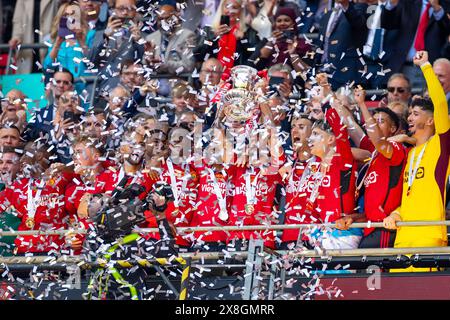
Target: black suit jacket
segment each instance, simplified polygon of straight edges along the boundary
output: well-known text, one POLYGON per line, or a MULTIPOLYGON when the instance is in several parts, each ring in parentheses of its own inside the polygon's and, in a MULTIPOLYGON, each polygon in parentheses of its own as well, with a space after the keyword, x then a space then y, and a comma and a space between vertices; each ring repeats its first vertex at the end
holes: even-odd
MULTIPOLYGON (((331 32, 328 53, 328 63, 332 63, 336 70, 329 82, 335 88, 346 84, 344 83, 355 81, 357 84, 362 74, 357 71, 363 68, 359 60, 356 48, 360 48, 361 52, 369 31, 366 24, 366 16, 367 4, 355 4, 351 2, 347 11, 341 14, 335 27, 331 32)), ((327 26, 331 15, 331 10, 322 17, 319 32, 319 38, 317 44, 323 50, 327 26)), ((316 63, 320 63, 322 54, 316 56, 316 63)))
MULTIPOLYGON (((422 0, 400 0, 397 6, 391 11, 384 8, 381 17, 381 27, 389 30, 396 29, 399 31, 396 39, 394 53, 385 68, 390 68, 394 72, 398 72, 406 60, 408 52, 413 44, 414 39, 419 23, 422 4, 422 0)), ((429 54, 429 59, 431 63, 441 56, 441 51, 446 42, 447 37, 450 29, 450 22, 446 14, 450 12, 450 0, 440 0, 440 4, 445 12, 443 18, 438 21, 435 20, 434 15, 430 17, 425 35, 425 48, 429 54)))
POLYGON ((50 132, 53 128, 52 120, 53 121, 54 106, 55 105, 51 104, 37 111, 30 120, 22 135, 22 137, 25 141, 29 142, 37 140, 40 136, 41 132, 43 135, 47 134, 50 138, 50 132))

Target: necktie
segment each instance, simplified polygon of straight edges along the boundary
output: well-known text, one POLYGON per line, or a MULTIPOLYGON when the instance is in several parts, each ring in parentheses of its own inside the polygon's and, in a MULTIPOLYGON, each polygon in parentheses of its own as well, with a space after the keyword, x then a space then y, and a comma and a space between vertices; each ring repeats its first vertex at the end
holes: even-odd
POLYGON ((324 51, 322 57, 321 62, 324 63, 328 62, 328 54, 330 42, 330 37, 336 26, 339 20, 340 15, 341 11, 340 10, 330 15, 330 21, 332 18, 332 21, 328 23, 330 25, 329 29, 327 28, 324 41, 324 45, 323 49, 324 51))
POLYGON ((418 51, 424 50, 425 48, 425 32, 428 25, 429 17, 428 11, 431 6, 431 2, 428 2, 426 6, 425 10, 422 15, 419 23, 416 37, 414 45, 414 48, 418 51))
POLYGON ((370 56, 373 60, 377 60, 380 53, 383 39, 383 29, 376 29, 372 46, 372 50, 371 51, 370 56))

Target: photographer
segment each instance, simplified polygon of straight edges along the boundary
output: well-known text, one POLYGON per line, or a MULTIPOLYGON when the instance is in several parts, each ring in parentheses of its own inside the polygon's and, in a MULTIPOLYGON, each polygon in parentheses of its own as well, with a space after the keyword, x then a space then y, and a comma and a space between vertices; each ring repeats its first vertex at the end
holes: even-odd
MULTIPOLYGON (((81 14, 81 10, 78 4, 74 3, 66 3, 62 4, 53 20, 52 24, 51 35, 52 45, 49 49, 49 51, 43 62, 44 72, 47 72, 47 69, 52 69, 58 62, 60 66, 68 69, 72 73, 75 78, 88 74, 86 72, 87 66, 85 57, 90 46, 95 32, 89 28, 84 18, 81 14)), ((74 87, 80 95, 85 86, 83 82, 77 82, 74 87)))
POLYGON ((309 67, 304 61, 305 58, 308 52, 311 48, 303 39, 298 36, 298 30, 296 20, 295 9, 286 7, 284 8, 279 8, 274 18, 272 37, 268 39, 264 39, 249 60, 254 62, 256 68, 260 70, 271 67, 276 64, 287 64, 297 72, 303 72, 307 71, 309 67))
POLYGON ((142 38, 140 27, 143 24, 139 22, 136 4, 136 0, 116 0, 106 28, 103 35, 103 41, 93 47, 89 55, 91 61, 99 71, 99 81, 97 89, 96 87, 97 92, 108 91, 117 86, 119 79, 118 75, 124 60, 130 60, 134 61, 142 58, 144 51, 144 45, 139 43, 142 38))
POLYGON ((80 99, 76 92, 67 91, 61 95, 61 96, 58 100, 58 107, 55 113, 53 122, 54 126, 50 132, 51 142, 55 146, 57 161, 66 164, 72 161, 72 143, 77 135, 78 136, 80 132, 79 126, 81 119, 83 109, 80 105, 80 99))

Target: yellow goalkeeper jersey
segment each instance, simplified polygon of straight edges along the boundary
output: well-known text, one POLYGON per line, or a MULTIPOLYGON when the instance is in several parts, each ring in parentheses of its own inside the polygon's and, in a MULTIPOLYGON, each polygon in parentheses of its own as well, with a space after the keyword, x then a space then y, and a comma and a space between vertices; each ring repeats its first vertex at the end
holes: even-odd
MULTIPOLYGON (((417 146, 409 152, 404 174, 403 189, 401 207, 397 209, 403 221, 424 220, 445 220, 445 211, 446 183, 449 173, 450 125, 448 114, 448 107, 445 94, 430 64, 422 65, 422 70, 427 83, 429 94, 434 106, 435 135, 430 138, 427 143, 417 146), (408 180, 411 161, 413 161, 413 168, 418 168, 408 196, 408 180), (416 163, 425 147, 420 164, 416 163), (414 159, 411 158, 414 153, 414 159)), ((422 247, 447 246, 447 226, 425 226, 423 227, 399 227, 394 247, 422 247)))

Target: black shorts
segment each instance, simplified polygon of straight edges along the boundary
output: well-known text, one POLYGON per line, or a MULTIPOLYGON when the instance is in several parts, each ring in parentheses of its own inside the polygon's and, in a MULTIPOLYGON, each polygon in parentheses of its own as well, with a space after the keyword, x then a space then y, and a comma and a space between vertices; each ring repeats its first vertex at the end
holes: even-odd
POLYGON ((363 237, 359 245, 359 248, 392 248, 395 242, 396 232, 395 230, 387 230, 383 228, 376 228, 373 232, 368 235, 363 237))

